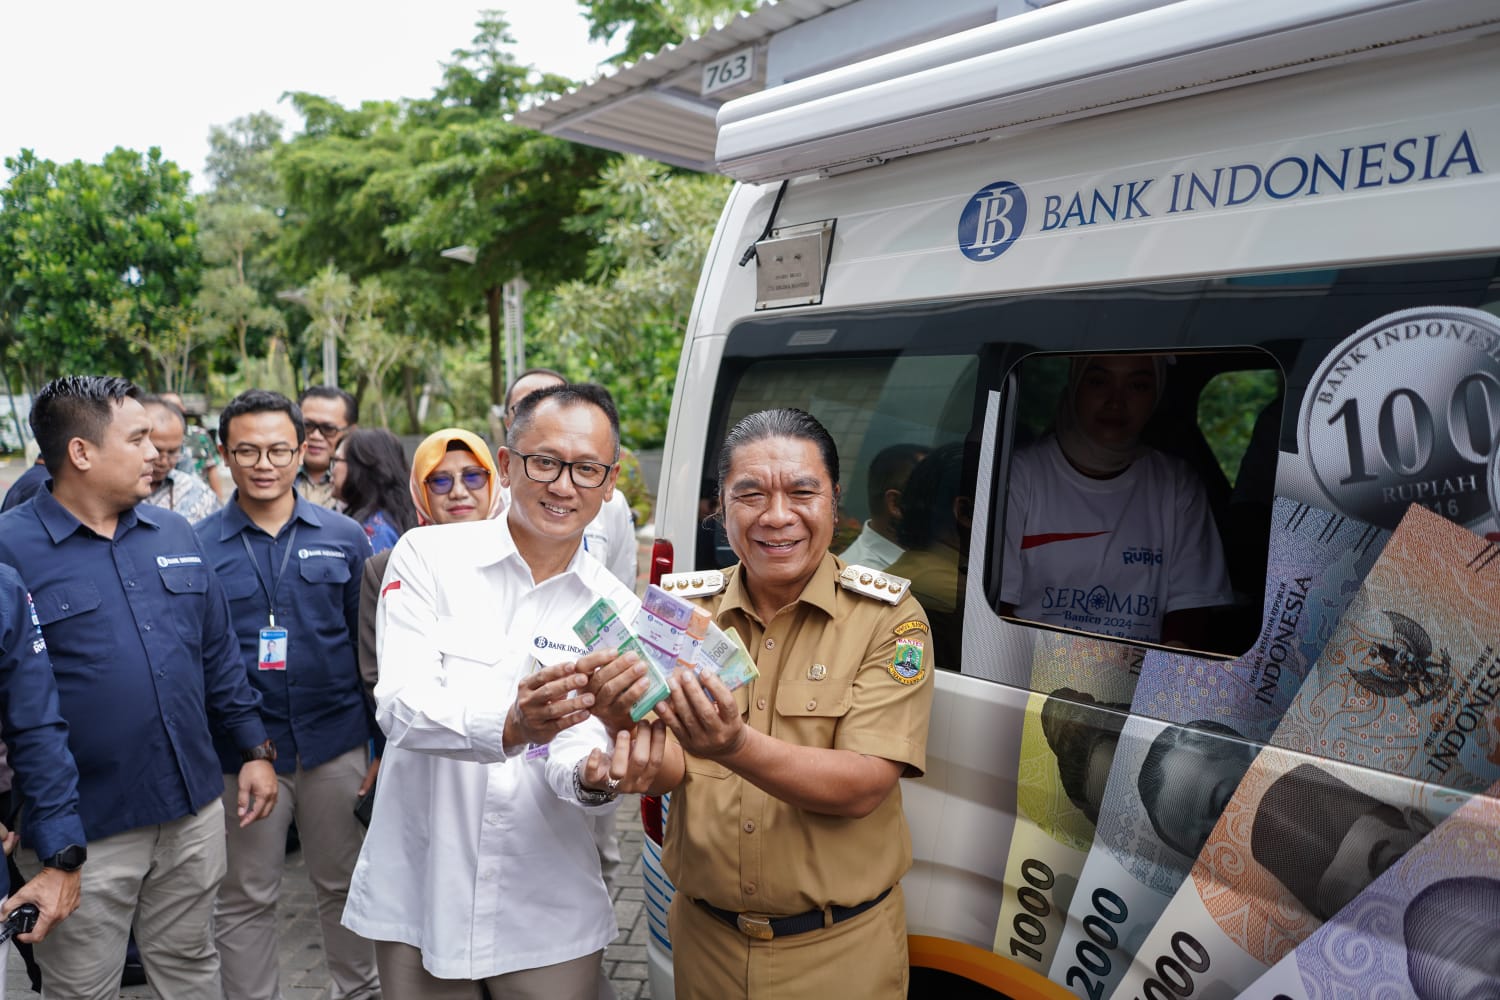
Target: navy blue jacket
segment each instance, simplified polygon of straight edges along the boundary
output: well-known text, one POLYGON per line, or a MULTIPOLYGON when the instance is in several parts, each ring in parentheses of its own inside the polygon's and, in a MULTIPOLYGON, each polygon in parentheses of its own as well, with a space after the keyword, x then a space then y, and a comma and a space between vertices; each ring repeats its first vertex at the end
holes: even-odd
POLYGON ((166 509, 142 505, 120 514, 113 538, 104 538, 85 526, 46 490, 0 517, 0 561, 18 569, 30 588, 50 655, 69 744, 79 770, 80 811, 88 839, 183 818, 224 795, 224 783, 211 732, 223 732, 238 749, 251 749, 268 738, 258 713, 259 698, 245 678, 230 625, 228 603, 188 521, 166 509))
MULTIPOLYGON (((372 550, 363 529, 354 520, 297 497, 293 514, 274 539, 251 521, 237 502, 237 495, 228 505, 198 523, 195 530, 229 598, 240 667, 262 697, 262 717, 278 749, 277 773, 293 773, 300 762, 304 770, 322 764, 381 735, 374 721, 358 671, 357 645, 361 572, 372 550), (266 590, 276 581, 275 625, 288 630, 284 670, 259 669, 259 633, 268 626, 273 609, 266 590), (258 573, 245 549, 247 541, 259 567, 258 573)), ((234 746, 222 738, 216 742, 226 771, 240 760, 234 746)))
MULTIPOLYGON (((84 845, 86 839, 78 808, 78 771, 68 747, 68 729, 59 711, 58 697, 44 638, 31 601, 19 575, 9 566, 0 564, 0 718, 17 789, 26 801, 25 841, 45 860, 71 844, 84 845)), ((8 875, 0 865, 0 884, 8 893, 8 875)))

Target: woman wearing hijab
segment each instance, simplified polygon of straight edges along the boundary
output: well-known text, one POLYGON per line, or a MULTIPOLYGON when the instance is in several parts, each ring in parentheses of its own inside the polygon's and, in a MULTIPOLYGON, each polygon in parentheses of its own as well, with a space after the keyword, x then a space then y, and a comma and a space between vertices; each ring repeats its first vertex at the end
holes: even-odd
POLYGON ((1166 364, 1163 355, 1090 355, 1073 359, 1054 431, 1014 455, 1009 476, 1001 598, 1003 613, 1036 622, 1143 641, 1200 647, 1208 608, 1229 603, 1232 598, 1219 536, 1201 480, 1187 463, 1145 445, 1140 436, 1165 390, 1166 364))
MULTIPOLYGON (((494 518, 504 508, 495 460, 482 439, 467 430, 447 428, 427 436, 415 451, 409 476, 409 490, 418 525, 438 525, 494 518)), ((391 552, 389 548, 366 560, 362 581, 359 630, 359 667, 368 692, 372 695, 378 674, 375 631, 376 611, 381 583, 391 552)))

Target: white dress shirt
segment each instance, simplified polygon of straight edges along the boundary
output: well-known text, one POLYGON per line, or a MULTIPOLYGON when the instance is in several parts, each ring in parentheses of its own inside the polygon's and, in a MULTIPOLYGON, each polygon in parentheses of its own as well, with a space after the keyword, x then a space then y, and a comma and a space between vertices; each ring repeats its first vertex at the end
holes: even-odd
POLYGON ((388 737, 371 824, 350 887, 343 924, 367 939, 405 942, 421 949, 425 969, 439 978, 473 980, 575 959, 603 949, 617 934, 611 901, 601 875, 587 817, 612 806, 589 808, 578 802, 572 785, 574 765, 608 742, 603 725, 593 718, 556 736, 544 758, 504 757, 503 723, 533 658, 544 665, 576 659, 585 652, 571 627, 600 595, 611 598, 626 616, 633 616, 640 602, 580 545, 565 572, 538 585, 515 547, 505 518, 410 530, 394 549, 384 578, 377 616, 377 720, 388 737))
POLYGON ((871 522, 867 520, 861 533, 840 556, 846 564, 855 564, 878 570, 885 569, 903 555, 905 550, 876 531, 871 522))

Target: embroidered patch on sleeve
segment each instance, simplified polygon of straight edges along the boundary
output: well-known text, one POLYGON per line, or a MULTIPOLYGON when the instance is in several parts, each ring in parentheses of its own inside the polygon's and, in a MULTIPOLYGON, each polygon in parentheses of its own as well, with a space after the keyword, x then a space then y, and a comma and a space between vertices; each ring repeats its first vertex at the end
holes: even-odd
POLYGON ((925 622, 913 619, 904 622, 896 626, 893 630, 893 634, 897 636, 903 636, 913 632, 928 633, 928 628, 925 622))
POLYGON ((918 639, 900 639, 897 643, 892 662, 888 667, 888 671, 894 679, 903 684, 910 685, 917 683, 923 675, 925 670, 924 643, 918 639))

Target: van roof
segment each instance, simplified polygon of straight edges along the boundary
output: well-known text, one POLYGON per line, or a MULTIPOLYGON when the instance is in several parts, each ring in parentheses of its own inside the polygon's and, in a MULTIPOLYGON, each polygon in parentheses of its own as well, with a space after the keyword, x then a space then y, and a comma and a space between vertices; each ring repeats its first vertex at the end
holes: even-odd
POLYGON ((721 172, 745 182, 770 182, 808 174, 833 174, 875 165, 900 156, 998 137, 1037 127, 1304 72, 1415 47, 1449 44, 1500 30, 1500 6, 1489 0, 1199 0, 1154 5, 1135 0, 1077 0, 957 34, 731 102, 719 111, 716 156, 721 172))

